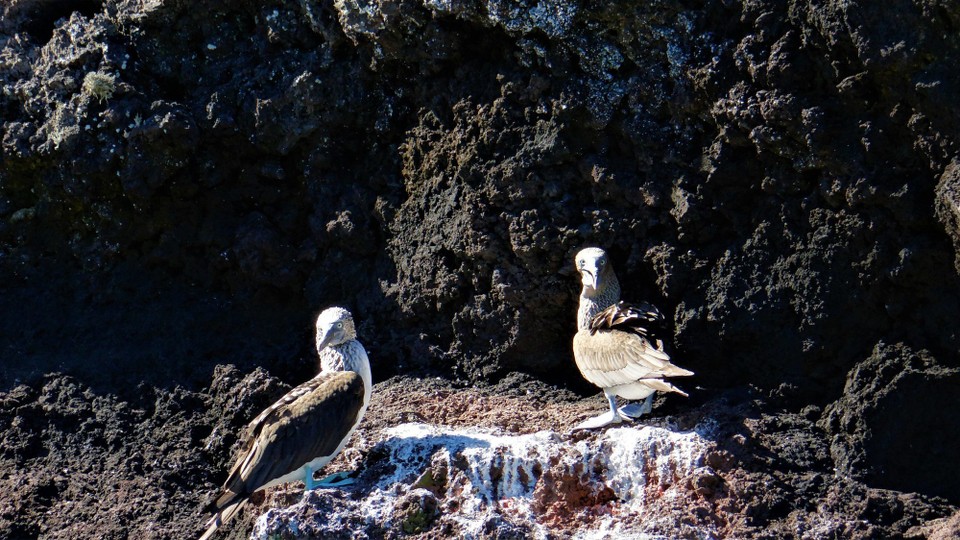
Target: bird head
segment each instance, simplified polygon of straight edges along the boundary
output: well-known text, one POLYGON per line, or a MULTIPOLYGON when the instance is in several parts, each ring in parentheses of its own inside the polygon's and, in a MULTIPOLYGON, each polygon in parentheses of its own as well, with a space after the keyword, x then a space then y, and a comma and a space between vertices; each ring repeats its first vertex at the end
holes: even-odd
POLYGON ((575 257, 576 267, 581 276, 583 287, 583 295, 593 297, 602 291, 609 284, 616 281, 612 268, 607 259, 607 254, 600 248, 591 247, 581 250, 575 257))
POLYGON ((351 313, 346 309, 339 307, 330 307, 321 312, 318 317, 316 323, 316 345, 318 353, 328 346, 335 346, 356 338, 356 333, 353 319, 351 313))

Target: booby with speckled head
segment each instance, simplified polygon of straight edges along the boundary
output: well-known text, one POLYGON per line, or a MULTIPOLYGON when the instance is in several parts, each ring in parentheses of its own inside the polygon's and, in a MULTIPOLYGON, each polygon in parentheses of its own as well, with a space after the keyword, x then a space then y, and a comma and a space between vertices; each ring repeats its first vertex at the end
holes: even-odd
POLYGON ((293 389, 257 416, 250 424, 238 457, 218 497, 210 506, 214 514, 200 540, 210 539, 219 526, 235 515, 254 492, 286 482, 303 481, 308 489, 343 485, 351 480, 334 474, 318 482, 312 475, 339 454, 360 422, 369 403, 372 385, 370 364, 365 349, 357 339, 353 318, 348 310, 338 307, 332 307, 321 312, 316 321, 316 345, 322 369, 315 377, 293 389))
POLYGON ((630 420, 651 411, 653 392, 660 391, 687 394, 665 381, 665 377, 688 376, 694 373, 671 363, 660 338, 663 330, 663 317, 654 305, 643 303, 634 305, 620 300, 620 285, 604 251, 599 248, 587 248, 580 251, 575 258, 577 269, 581 276, 582 284, 578 314, 578 330, 574 337, 573 346, 575 361, 584 378, 602 389, 610 405, 610 412, 581 422, 575 429, 593 429, 630 420), (618 409, 616 400, 617 396, 630 400, 646 400, 641 404, 631 404, 618 409))

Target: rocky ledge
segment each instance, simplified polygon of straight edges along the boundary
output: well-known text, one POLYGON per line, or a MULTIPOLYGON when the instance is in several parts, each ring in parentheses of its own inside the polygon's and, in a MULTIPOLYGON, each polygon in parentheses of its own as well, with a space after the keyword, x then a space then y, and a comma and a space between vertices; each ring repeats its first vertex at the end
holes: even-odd
POLYGON ((688 536, 699 528, 701 535, 718 537, 717 527, 680 519, 667 524, 661 498, 673 505, 694 499, 694 483, 705 494, 721 480, 707 462, 713 446, 709 427, 701 426, 685 433, 654 427, 625 427, 575 438, 547 430, 525 435, 508 435, 487 429, 442 427, 416 423, 398 425, 382 432, 382 440, 373 447, 357 486, 340 493, 330 489, 308 493, 297 505, 264 513, 258 520, 251 536, 258 538, 377 538, 430 531, 434 534, 468 538, 519 536, 542 538, 575 531, 578 537, 637 536, 657 533, 688 536))
POLYGON ((357 470, 354 485, 304 493, 299 485, 275 489, 228 528, 225 538, 436 538, 858 538, 947 538, 958 531, 949 519, 958 509, 935 497, 873 488, 834 469, 827 435, 816 426, 817 410, 766 412, 782 398, 753 391, 732 392, 696 407, 660 402, 674 413, 599 432, 570 431, 579 420, 602 411, 606 401, 599 396, 582 399, 521 376, 512 376, 496 388, 454 388, 439 380, 396 379, 380 384, 366 419, 345 455, 331 464, 329 470, 357 470))

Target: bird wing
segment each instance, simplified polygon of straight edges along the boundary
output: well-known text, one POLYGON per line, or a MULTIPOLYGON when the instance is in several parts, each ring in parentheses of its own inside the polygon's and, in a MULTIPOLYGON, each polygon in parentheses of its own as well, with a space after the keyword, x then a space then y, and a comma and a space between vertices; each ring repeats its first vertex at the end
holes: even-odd
POLYGON ((364 387, 361 377, 352 371, 322 373, 293 389, 255 418, 248 427, 248 434, 237 460, 223 486, 223 493, 214 504, 217 509, 227 506, 238 497, 247 497, 268 482, 294 471, 315 458, 332 454, 357 421, 363 402, 364 387))
POLYGON ((619 330, 598 330, 593 333, 589 330, 581 330, 574 336, 574 356, 578 367, 585 378, 602 389, 643 380, 652 380, 675 376, 688 376, 694 373, 672 364, 668 355, 644 338, 636 334, 619 330))
POLYGON ((637 304, 632 304, 624 301, 620 301, 599 312, 590 322, 589 328, 591 334, 604 330, 619 330, 636 334, 652 342, 659 341, 666 332, 665 319, 659 310, 651 304, 644 302, 637 304))

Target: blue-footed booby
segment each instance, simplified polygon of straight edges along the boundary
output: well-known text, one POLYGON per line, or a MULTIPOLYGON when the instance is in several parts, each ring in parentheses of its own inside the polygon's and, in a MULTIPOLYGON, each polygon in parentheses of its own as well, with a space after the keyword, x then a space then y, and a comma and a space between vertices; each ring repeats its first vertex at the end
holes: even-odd
POLYGON ((322 368, 315 377, 293 389, 257 416, 249 425, 245 440, 218 498, 210 506, 214 514, 200 540, 209 539, 219 526, 235 515, 254 492, 286 482, 303 481, 308 491, 317 487, 342 485, 348 482, 332 480, 335 475, 316 482, 312 475, 340 453, 361 420, 368 405, 372 386, 370 365, 365 349, 357 339, 353 318, 348 310, 332 306, 320 313, 316 322, 316 346, 322 368))
POLYGON ((620 301, 620 285, 604 251, 598 248, 585 248, 576 255, 576 266, 582 280, 578 314, 578 329, 573 341, 575 361, 584 378, 602 389, 609 402, 611 412, 586 420, 574 429, 592 429, 632 419, 650 411, 654 392, 662 391, 688 395, 662 379, 666 377, 694 375, 693 373, 672 364, 669 357, 663 350, 663 344, 659 334, 662 330, 663 316, 653 305, 645 303, 633 305, 620 301), (616 396, 631 400, 646 399, 642 404, 633 404, 617 408, 616 396))

